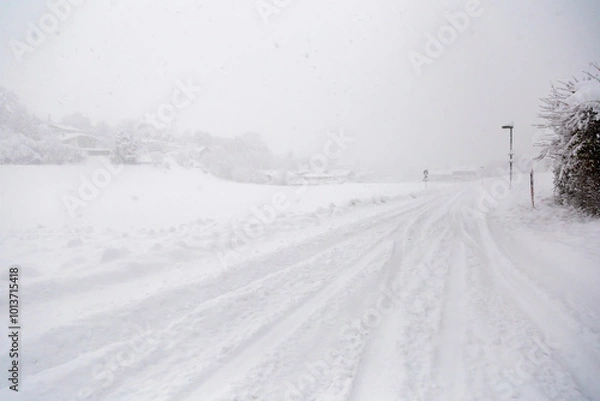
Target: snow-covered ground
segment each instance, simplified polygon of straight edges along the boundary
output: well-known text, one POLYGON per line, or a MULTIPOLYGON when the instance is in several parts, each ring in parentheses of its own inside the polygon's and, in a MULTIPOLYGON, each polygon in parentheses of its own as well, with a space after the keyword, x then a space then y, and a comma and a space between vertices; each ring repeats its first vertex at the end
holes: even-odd
MULTIPOLYGON (((236 184, 218 180, 195 170, 159 170, 149 166, 125 168, 104 181, 98 178, 101 165, 92 163, 86 166, 49 167, 0 166, 0 259, 2 265, 21 264, 23 338, 21 400, 138 400, 151 401, 344 400, 363 401, 420 400, 600 400, 600 221, 587 220, 550 204, 551 176, 537 176, 537 210, 531 210, 527 181, 521 178, 506 197, 502 178, 451 185, 434 184, 425 192, 422 184, 356 184, 310 187, 282 187, 236 184), (64 200, 78 197, 81 184, 95 176, 104 187, 84 194, 85 202, 69 212, 64 200)), ((6 382, 0 389, 0 400, 9 394, 6 382)), ((9 286, 3 275, 0 290, 3 294, 9 286)), ((0 366, 7 366, 8 356, 0 355, 0 366)))

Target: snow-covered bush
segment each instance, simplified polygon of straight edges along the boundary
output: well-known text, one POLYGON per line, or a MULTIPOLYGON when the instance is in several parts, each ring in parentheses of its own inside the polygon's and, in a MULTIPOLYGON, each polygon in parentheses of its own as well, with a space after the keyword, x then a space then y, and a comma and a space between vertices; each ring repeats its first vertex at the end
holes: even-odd
POLYGON ((84 159, 85 155, 81 149, 77 147, 63 144, 53 138, 48 138, 40 140, 35 140, 20 134, 11 134, 9 135, 2 135, 4 139, 0 140, 0 164, 61 164, 78 162, 84 159))
POLYGON ((552 88, 551 95, 543 100, 541 117, 544 121, 541 127, 548 130, 550 134, 543 138, 540 144, 543 150, 541 157, 549 156, 554 162, 554 180, 557 199, 560 203, 571 205, 588 213, 600 216, 600 67, 595 66, 595 74, 588 73, 583 80, 573 80, 552 88))
POLYGON ((38 141, 29 141, 34 146, 34 150, 38 152, 42 164, 61 164, 77 162, 81 161, 86 158, 86 154, 80 147, 72 145, 68 145, 61 143, 56 137, 48 137, 38 141))
POLYGON ((117 136, 115 144, 115 150, 113 156, 113 162, 121 164, 136 164, 139 162, 140 150, 140 146, 137 140, 134 136, 129 134, 122 133, 117 136))
POLYGON ((28 139, 22 135, 13 135, 8 138, 0 141, 0 164, 41 164, 41 156, 28 145, 28 139))

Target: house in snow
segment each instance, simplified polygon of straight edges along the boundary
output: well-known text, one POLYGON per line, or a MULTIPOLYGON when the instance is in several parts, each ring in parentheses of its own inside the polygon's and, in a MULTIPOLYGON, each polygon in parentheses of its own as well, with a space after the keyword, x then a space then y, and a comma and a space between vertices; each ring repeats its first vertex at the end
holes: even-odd
POLYGON ((457 167, 457 168, 442 170, 431 170, 429 173, 429 180, 434 181, 461 181, 477 179, 480 175, 480 170, 476 168, 464 167, 457 167))
POLYGON ((454 180, 470 180, 477 179, 480 175, 480 169, 468 167, 459 167, 461 168, 457 168, 453 169, 452 174, 454 180))
POLYGON ((340 184, 352 181, 355 179, 355 173, 351 170, 341 170, 335 170, 323 172, 314 172, 308 171, 297 173, 290 177, 291 184, 300 185, 315 185, 336 184, 340 184))
POLYGON ((111 154, 111 152, 99 138, 93 135, 84 132, 74 127, 52 123, 47 124, 49 131, 57 136, 60 141, 64 144, 76 146, 85 151, 85 153, 91 156, 100 156, 98 155, 106 156, 111 154))
POLYGON ((434 181, 449 181, 453 180, 453 171, 451 170, 430 170, 428 176, 429 180, 434 181))

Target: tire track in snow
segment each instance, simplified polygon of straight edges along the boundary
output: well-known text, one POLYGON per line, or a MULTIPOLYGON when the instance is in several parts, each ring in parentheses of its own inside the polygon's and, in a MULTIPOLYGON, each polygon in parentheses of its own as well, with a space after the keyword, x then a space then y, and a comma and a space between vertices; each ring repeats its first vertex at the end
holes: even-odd
MULTIPOLYGON (((385 227, 391 225, 390 220, 387 216, 382 218, 381 224, 375 226, 371 228, 367 234, 372 234, 377 231, 384 231, 385 227)), ((341 242, 335 245, 338 247, 342 244, 351 242, 344 236, 341 242)), ((119 351, 117 347, 117 349, 110 347, 111 349, 107 351, 113 354, 119 351)), ((378 233, 378 237, 381 235, 381 238, 386 238, 388 234, 384 232, 383 235, 379 234, 378 233)), ((360 237, 365 235, 365 233, 359 233, 361 234, 356 234, 356 238, 360 238, 360 237)), ((325 253, 330 252, 334 248, 328 248, 323 251, 325 253)), ((351 248, 360 249, 355 246, 349 246, 351 248)), ((51 380, 54 382, 61 382, 58 380, 51 380)), ((319 272, 319 269, 313 269, 314 271, 319 272)), ((251 295, 253 291, 247 292, 251 295)), ((90 363, 90 365, 94 365, 97 363, 90 363)), ((256 288, 260 287, 259 285, 255 285, 256 288)), ((339 236, 337 236, 337 240, 339 241, 339 236)), ((184 356, 189 357, 189 354, 184 356)), ((236 293, 232 294, 235 296, 236 293)), ((377 241, 381 241, 381 239, 377 241)))
POLYGON ((358 374, 350 399, 354 401, 383 401, 396 399, 401 396, 418 398, 435 391, 433 362, 435 350, 431 346, 433 338, 439 329, 439 322, 435 322, 435 315, 441 313, 444 285, 448 272, 447 256, 449 236, 452 232, 446 223, 449 210, 460 195, 456 195, 423 211, 417 220, 425 220, 419 225, 415 225, 413 234, 407 233, 407 237, 397 239, 405 244, 403 255, 396 255, 398 267, 397 279, 400 295, 399 302, 370 338, 362 356, 358 374), (426 322, 425 315, 433 316, 426 322))
POLYGON ((171 271, 163 271, 149 277, 140 276, 137 280, 92 288, 85 293, 68 294, 62 293, 60 299, 45 299, 41 302, 30 304, 30 320, 46 322, 47 327, 36 327, 35 333, 39 336, 46 334, 49 330, 61 328, 77 320, 81 321, 86 318, 90 318, 87 324, 100 314, 113 315, 115 320, 127 318, 121 312, 128 313, 128 309, 138 307, 138 310, 158 310, 166 300, 172 303, 177 298, 181 303, 200 294, 207 297, 218 296, 223 286, 233 287, 247 284, 247 280, 256 279, 271 272, 273 265, 284 266, 297 262, 299 258, 306 259, 327 245, 333 246, 343 236, 357 235, 374 225, 383 224, 407 211, 421 207, 412 203, 402 203, 388 208, 383 212, 369 214, 349 223, 345 221, 332 227, 325 226, 317 228, 318 235, 311 233, 295 242, 261 255, 257 255, 230 266, 225 270, 217 268, 219 274, 208 277, 198 268, 205 264, 217 263, 210 260, 202 259, 188 263, 175 273, 171 271), (107 304, 106 299, 116 300, 123 306, 107 304), (73 306, 67 311, 61 310, 65 302, 73 306), (148 288, 146 293, 139 288, 148 288), (120 315, 114 317, 115 312, 120 315))
MULTIPOLYGON (((238 290, 252 283, 258 282, 268 276, 305 261, 312 259, 318 250, 327 249, 339 243, 342 231, 344 240, 363 236, 364 229, 374 229, 386 224, 418 206, 410 205, 402 205, 399 210, 387 211, 383 214, 353 222, 342 227, 350 230, 344 232, 340 226, 315 238, 310 238, 301 243, 258 258, 236 268, 224 272, 215 277, 173 288, 156 295, 149 295, 142 302, 131 305, 124 309, 98 314, 75 321, 68 325, 62 325, 30 342, 27 347, 32 350, 43 349, 47 352, 54 348, 55 358, 41 360, 31 366, 31 373, 35 374, 68 362, 74 362, 73 358, 89 356, 96 357, 101 348, 106 347, 106 352, 115 352, 119 345, 126 346, 128 342, 136 341, 139 334, 151 330, 157 318, 162 320, 188 313, 200 304, 238 290), (127 322, 132 320, 136 321, 136 325, 120 324, 115 325, 114 321, 127 322), (78 344, 80 347, 64 347, 68 344, 78 344), (114 338, 127 339, 115 344, 114 338), (87 328, 83 334, 81 328, 87 328)), ((164 322, 165 326, 173 325, 174 320, 164 322)))
MULTIPOLYGON (((173 356, 164 354, 165 347, 174 350, 198 348, 204 356, 200 362, 186 371, 192 371, 215 362, 215 358, 226 355, 230 347, 255 333, 261 326, 286 313, 287 309, 294 306, 303 297, 322 287, 324 281, 330 280, 340 268, 331 265, 330 261, 344 253, 351 255, 352 251, 362 249, 364 240, 344 240, 337 248, 327 250, 305 261, 292 265, 283 271, 279 270, 270 275, 237 290, 206 301, 190 312, 167 327, 142 332, 138 337, 119 344, 111 344, 101 353, 94 353, 87 362, 74 361, 80 375, 92 375, 95 366, 109 366, 121 352, 133 353, 133 360, 115 368, 116 375, 112 373, 111 387, 118 387, 121 383, 120 376, 129 375, 129 382, 135 382, 136 375, 144 375, 149 361, 161 360, 170 366, 182 366, 191 355, 176 351, 173 356), (242 336, 237 339, 226 334, 231 326, 241 329, 236 332, 242 336), (272 297, 276 302, 271 309, 265 310, 272 297), (241 311, 234 309, 239 302, 247 306, 241 311), (168 361, 176 357, 181 357, 184 361, 168 361), (197 343, 200 338, 206 338, 204 342, 197 343), (315 263, 323 269, 314 269, 315 263), (289 292, 295 295, 291 298, 287 296, 289 292)), ((61 382, 55 378, 52 382, 61 382)))
POLYGON ((507 294, 511 295, 513 301, 529 318, 537 327, 545 338, 552 339, 555 356, 561 364, 567 367, 579 386, 585 394, 600 396, 600 359, 597 353, 597 345, 594 341, 598 338, 586 336, 584 325, 574 319, 565 311, 563 306, 553 301, 546 296, 536 283, 526 278, 510 260, 507 256, 502 253, 495 243, 486 221, 482 225, 480 233, 482 242, 495 273, 503 284, 507 294))
POLYGON ((259 362, 265 351, 275 347, 293 334, 315 311, 328 302, 333 295, 348 287, 354 278, 363 270, 369 268, 369 265, 374 264, 378 266, 385 265, 393 248, 393 242, 384 241, 380 243, 358 260, 352 268, 346 271, 334 281, 326 286, 319 293, 283 319, 277 326, 273 328, 261 338, 243 350, 228 364, 214 371, 203 382, 202 386, 191 391, 178 392, 171 400, 203 400, 216 395, 223 389, 223 384, 238 380, 259 362))
POLYGON ((466 344, 466 331, 467 319, 466 310, 469 299, 465 299, 468 295, 466 290, 465 275, 465 269, 466 259, 464 245, 460 242, 455 242, 453 246, 443 312, 438 337, 438 348, 436 352, 436 359, 434 363, 436 383, 440 386, 441 391, 446 401, 463 401, 467 390, 466 376, 464 362, 464 355, 466 344))
POLYGON ((568 316, 580 326, 584 335, 588 337, 597 354, 600 355, 600 335, 599 331, 600 319, 598 312, 592 310, 588 305, 600 306, 600 288, 599 283, 589 281, 591 277, 577 277, 577 267, 571 269, 572 273, 566 279, 576 281, 577 285, 568 288, 571 292, 563 291, 565 298, 554 293, 540 280, 533 277, 522 265, 529 265, 533 264, 543 267, 547 270, 557 269, 557 262, 548 259, 542 255, 530 251, 521 244, 517 244, 506 232, 498 233, 491 229, 491 224, 489 221, 487 226, 491 237, 497 245, 498 250, 511 264, 514 268, 516 273, 526 281, 532 283, 537 292, 550 303, 555 304, 554 308, 561 311, 563 315, 568 316), (512 251, 510 255, 505 249, 503 242, 508 242, 512 251), (595 295, 589 297, 590 293, 595 295), (502 236, 502 241, 498 238, 502 236), (580 294, 576 292, 582 290, 580 294))
POLYGON ((564 366, 559 363, 548 350, 545 339, 535 327, 527 315, 520 310, 507 295, 490 268, 473 249, 467 248, 468 283, 472 287, 474 312, 472 320, 478 323, 469 329, 469 342, 467 362, 469 369, 469 381, 472 386, 467 399, 471 401, 544 400, 578 400, 582 399, 575 382, 564 366))
MULTIPOLYGON (((29 355, 54 355, 50 358, 40 358, 37 363, 28 363, 29 370, 38 373, 28 377, 31 383, 57 383, 53 388, 54 394, 44 393, 59 400, 61 393, 60 382, 78 382, 84 380, 85 373, 80 370, 82 365, 91 367, 95 366, 108 355, 117 355, 133 341, 137 332, 131 332, 127 327, 129 321, 142 322, 141 329, 160 330, 162 325, 177 324, 175 316, 192 311, 198 306, 198 301, 207 302, 259 281, 274 273, 272 268, 266 268, 266 261, 280 269, 284 269, 304 255, 310 260, 312 250, 335 246, 340 242, 340 238, 349 239, 363 235, 363 231, 386 225, 390 221, 402 219, 436 201, 443 196, 435 195, 430 198, 420 199, 418 204, 403 204, 387 209, 385 213, 372 214, 365 218, 324 230, 317 235, 304 239, 300 242, 253 259, 250 263, 244 263, 208 280, 199 280, 195 282, 167 283, 161 288, 161 293, 150 293, 140 300, 119 309, 110 309, 107 313, 103 312, 80 316, 74 319, 64 321, 70 324, 61 324, 38 339, 32 348, 29 343, 27 348, 34 351, 29 355), (91 339, 81 334, 81 328, 87 328, 92 332, 91 339), (71 347, 75 343, 79 347, 71 347)), ((61 300, 61 302, 72 302, 75 307, 80 306, 76 296, 71 300, 61 300)), ((114 292, 119 293, 123 290, 112 288, 114 292)), ((94 376, 93 371, 88 377, 94 376)))
POLYGON ((485 355, 479 355, 479 360, 496 361, 484 368, 487 384, 487 397, 495 400, 524 399, 543 397, 550 399, 573 400, 588 399, 577 388, 587 394, 600 394, 599 383, 592 378, 598 376, 600 366, 596 357, 590 358, 590 349, 576 340, 578 329, 565 320, 564 315, 556 314, 557 308, 541 297, 535 283, 526 281, 517 274, 517 269, 507 257, 500 251, 491 235, 486 220, 468 221, 463 214, 462 235, 468 249, 478 262, 471 272, 479 277, 476 287, 480 293, 482 307, 480 316, 489 322, 488 333, 481 333, 479 348, 485 355), (554 348, 556 337, 568 342, 561 345, 562 351, 554 348), (533 364, 528 354, 537 352, 542 355, 533 364), (555 324, 557 317, 562 325, 555 324), (527 395, 520 394, 522 388, 527 395), (508 368, 509 376, 504 373, 508 368))
MULTIPOLYGON (((219 400, 248 399, 264 399, 291 400, 308 399, 346 400, 350 395, 360 362, 362 353, 370 333, 372 313, 378 314, 377 309, 378 302, 390 301, 394 297, 393 290, 389 284, 396 275, 398 269, 396 257, 402 251, 397 240, 392 257, 385 269, 375 277, 372 283, 367 282, 359 289, 352 290, 347 288, 333 298, 299 328, 297 332, 282 344, 259 365, 250 371, 242 381, 236 385, 219 400), (351 310, 351 316, 343 312, 351 310), (324 328, 324 322, 330 322, 324 328)), ((414 226, 429 218, 425 212, 431 206, 423 205, 421 212, 411 217, 404 229, 403 242, 408 242, 409 233, 418 233, 414 226)))

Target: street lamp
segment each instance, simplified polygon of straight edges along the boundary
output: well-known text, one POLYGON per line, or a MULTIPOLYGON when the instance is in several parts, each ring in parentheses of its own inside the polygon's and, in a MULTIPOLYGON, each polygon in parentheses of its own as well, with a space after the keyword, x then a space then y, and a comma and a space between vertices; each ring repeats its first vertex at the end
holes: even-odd
POLYGON ((506 125, 502 126, 502 129, 509 129, 510 131, 510 149, 509 156, 510 176, 510 188, 512 188, 513 165, 513 155, 514 157, 513 148, 513 133, 514 125, 510 124, 512 125, 506 125))

